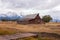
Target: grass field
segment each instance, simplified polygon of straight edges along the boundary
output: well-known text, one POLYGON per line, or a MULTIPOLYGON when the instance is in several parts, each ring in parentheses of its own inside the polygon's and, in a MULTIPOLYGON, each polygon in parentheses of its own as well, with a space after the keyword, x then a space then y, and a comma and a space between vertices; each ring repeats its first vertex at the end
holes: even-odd
MULTIPOLYGON (((50 22, 52 23, 40 24, 29 24, 25 25, 21 24, 17 24, 16 22, 10 22, 12 21, 8 22, 4 21, 6 22, 0 22, 0 35, 5 35, 10 34, 8 35, 13 34, 14 34, 18 32, 44 32, 51 33, 55 33, 60 35, 60 23, 54 23, 50 22)), ((21 39, 22 40, 37 40, 40 38, 29 37, 27 38, 25 38, 21 39)), ((51 40, 51 38, 43 38, 45 39, 41 38, 40 39, 41 40, 51 40)), ((21 40, 19 39, 16 40, 21 40)), ((52 38, 52 40, 53 40, 53 39, 52 38)))
POLYGON ((14 29, 16 29, 22 32, 45 32, 52 33, 56 33, 60 34, 60 23, 52 23, 40 24, 28 24, 26 25, 18 24, 15 22, 0 22, 0 28, 5 28, 3 29, 8 28, 9 28, 13 30, 14 29))
POLYGON ((0 35, 11 35, 17 33, 17 30, 16 29, 14 30, 15 29, 5 28, 0 28, 0 35))

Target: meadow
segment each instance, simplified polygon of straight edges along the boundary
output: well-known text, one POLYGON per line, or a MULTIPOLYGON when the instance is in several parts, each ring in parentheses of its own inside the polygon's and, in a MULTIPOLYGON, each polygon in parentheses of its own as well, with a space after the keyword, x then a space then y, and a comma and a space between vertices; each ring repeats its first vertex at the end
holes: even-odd
MULTIPOLYGON (((23 25, 23 24, 17 24, 17 22, 14 21, 9 21, 7 22, 7 21, 4 21, 4 22, 0 21, 0 35, 7 35, 8 34, 8 35, 14 34, 19 32, 33 32, 33 33, 35 32, 36 34, 37 32, 55 33, 60 35, 60 23, 52 23, 51 21, 50 23, 46 23, 46 24, 26 24, 26 25, 23 25)), ((44 37, 44 38, 41 38, 41 37, 38 38, 38 37, 37 38, 34 38, 34 37, 27 37, 28 38, 16 39, 16 40, 53 40, 53 38, 51 39, 51 38, 46 38, 44 37), (39 39, 40 38, 40 39, 39 39)))

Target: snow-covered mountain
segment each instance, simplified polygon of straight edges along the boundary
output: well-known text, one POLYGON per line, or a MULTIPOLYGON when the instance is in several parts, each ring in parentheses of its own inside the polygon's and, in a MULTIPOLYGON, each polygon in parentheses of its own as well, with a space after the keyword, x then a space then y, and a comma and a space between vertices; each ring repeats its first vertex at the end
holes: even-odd
POLYGON ((5 14, 4 13, 0 14, 0 20, 3 19, 11 20, 20 19, 23 17, 21 15, 20 17, 17 13, 13 12, 9 12, 5 14))
POLYGON ((60 22, 60 19, 54 19, 52 20, 50 21, 52 22, 60 22))

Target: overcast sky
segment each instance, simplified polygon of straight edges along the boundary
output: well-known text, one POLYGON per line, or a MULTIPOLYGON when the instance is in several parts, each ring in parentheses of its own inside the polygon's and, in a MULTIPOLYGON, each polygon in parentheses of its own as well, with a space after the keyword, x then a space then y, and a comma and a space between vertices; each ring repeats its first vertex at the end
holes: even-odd
POLYGON ((24 14, 26 15, 27 14, 40 13, 41 16, 46 15, 50 15, 54 18, 58 18, 59 20, 60 16, 60 0, 0 0, 0 14, 4 13, 7 14, 9 13, 7 12, 14 12, 18 14, 19 15, 21 14, 19 13, 24 14))

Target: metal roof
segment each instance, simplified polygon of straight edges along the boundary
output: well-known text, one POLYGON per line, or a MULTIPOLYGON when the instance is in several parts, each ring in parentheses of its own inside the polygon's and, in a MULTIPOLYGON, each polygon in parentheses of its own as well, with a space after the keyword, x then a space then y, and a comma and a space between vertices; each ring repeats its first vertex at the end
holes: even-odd
POLYGON ((28 15, 24 16, 25 17, 21 20, 18 21, 25 21, 30 20, 35 18, 38 14, 32 14, 28 15))

